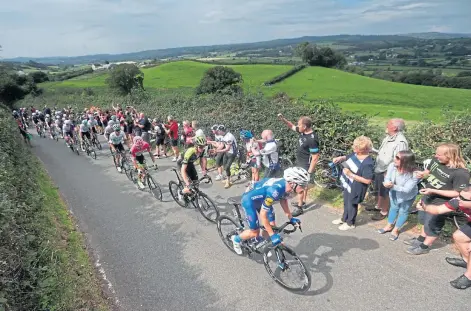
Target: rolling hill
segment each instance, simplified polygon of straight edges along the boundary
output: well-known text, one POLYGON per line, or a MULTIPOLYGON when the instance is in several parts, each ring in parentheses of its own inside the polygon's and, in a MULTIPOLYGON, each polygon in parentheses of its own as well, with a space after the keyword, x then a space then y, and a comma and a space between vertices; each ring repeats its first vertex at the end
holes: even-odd
MULTIPOLYGON (((303 97, 308 100, 329 99, 340 105, 345 110, 373 114, 378 114, 378 118, 401 117, 410 120, 422 120, 426 112, 430 118, 439 119, 441 115, 441 109, 449 105, 453 110, 458 111, 471 107, 471 90, 430 87, 396 83, 362 76, 333 69, 317 67, 310 67, 281 82, 270 87, 261 86, 263 82, 290 69, 290 66, 278 65, 235 65, 230 67, 242 74, 244 90, 254 92, 260 90, 268 95, 273 95, 283 92, 292 97, 303 97)), ((205 70, 213 65, 188 61, 174 62, 143 70, 145 75, 144 84, 146 89, 171 90, 192 89, 197 86, 205 70)), ((45 83, 41 86, 50 89, 69 87, 85 88, 90 87, 105 88, 106 74, 88 79, 81 77, 61 82, 45 83)))

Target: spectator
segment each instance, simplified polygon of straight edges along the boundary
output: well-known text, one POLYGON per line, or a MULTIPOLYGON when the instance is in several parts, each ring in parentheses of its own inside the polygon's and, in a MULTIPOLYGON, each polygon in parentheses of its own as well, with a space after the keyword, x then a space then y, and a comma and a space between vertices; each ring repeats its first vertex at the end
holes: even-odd
POLYGON ((220 150, 225 147, 224 146, 222 142, 222 137, 224 137, 220 134, 219 129, 220 125, 215 124, 211 127, 211 131, 214 137, 214 140, 208 140, 208 143, 212 144, 211 145, 211 149, 209 150, 209 154, 214 155, 215 153, 215 163, 218 174, 215 179, 218 180, 222 180, 223 176, 223 153, 219 153, 218 150, 220 150))
POLYGON ((414 202, 418 192, 417 184, 419 179, 413 174, 416 167, 414 154, 410 151, 404 150, 397 153, 393 162, 388 167, 387 173, 385 178, 384 185, 389 191, 390 207, 388 219, 388 223, 384 228, 377 230, 381 235, 391 231, 390 240, 394 241, 398 239, 399 231, 407 220, 410 208, 414 202))
MULTIPOLYGON (((424 178, 425 188, 419 191, 423 196, 419 205, 441 205, 453 198, 458 197, 460 192, 468 185, 470 176, 462 156, 460 148, 458 145, 446 143, 439 145, 436 151, 435 158, 431 160, 423 172, 417 172, 416 176, 421 179, 424 178)), ((422 226, 421 236, 403 242, 411 246, 407 250, 408 254, 418 255, 428 253, 432 244, 438 237, 445 223, 446 216, 442 215, 432 215, 423 211, 419 211, 419 221, 422 226)))
MULTIPOLYGON (((318 135, 312 130, 312 120, 308 117, 304 116, 299 119, 297 125, 295 125, 282 116, 282 114, 278 114, 278 117, 291 129, 300 134, 298 139, 299 143, 296 159, 296 166, 301 167, 307 170, 309 174, 312 174, 319 159, 319 152, 320 154, 318 135)), ((307 185, 303 192, 298 194, 298 200, 297 205, 294 201, 292 204, 297 207, 296 215, 302 214, 303 210, 307 208, 306 202, 308 189, 307 185)))
POLYGON ((177 122, 172 116, 168 116, 168 123, 163 126, 167 129, 168 133, 169 138, 170 137, 172 149, 174 154, 172 161, 175 162, 179 156, 178 139, 178 127, 179 127, 177 122))
POLYGON ((184 120, 186 121, 183 121, 183 131, 182 140, 185 146, 188 147, 192 145, 193 143, 194 130, 193 129, 191 126, 190 122, 188 120, 184 120))
POLYGON ((198 122, 195 120, 193 120, 191 126, 193 129, 194 133, 194 137, 201 136, 206 138, 206 137, 203 130, 198 127, 198 122))
MULTIPOLYGON (((224 125, 219 125, 218 131, 222 138, 222 144, 225 146, 215 152, 223 154, 223 161, 222 166, 226 174, 225 187, 227 190, 231 185, 231 166, 234 160, 237 155, 237 143, 235 138, 233 134, 227 131, 224 125)), ((218 170, 219 172, 219 167, 218 170)))
POLYGON ((149 130, 150 132, 152 126, 150 122, 147 117, 145 117, 144 113, 142 113, 139 115, 139 119, 136 121, 135 126, 136 124, 136 129, 139 128, 140 130, 140 135, 135 134, 137 135, 135 136, 141 136, 143 140, 149 144, 150 144, 150 137, 149 130))
POLYGON ((340 179, 343 187, 344 211, 342 218, 331 221, 335 225, 340 225, 338 229, 343 231, 353 229, 355 228, 356 217, 358 212, 358 205, 364 201, 368 186, 373 180, 374 162, 370 154, 372 147, 372 143, 369 137, 361 136, 354 140, 353 145, 353 150, 354 152, 346 156, 341 156, 333 159, 334 164, 342 162, 343 171, 340 179))
POLYGON ((240 133, 240 139, 244 142, 245 146, 246 154, 246 160, 247 164, 251 167, 251 185, 255 185, 255 182, 259 181, 259 170, 261 166, 261 156, 260 151, 261 147, 261 143, 257 141, 254 137, 252 132, 247 130, 241 130, 240 133))
POLYGON ((154 119, 153 126, 154 126, 154 130, 156 137, 156 152, 155 150, 154 156, 156 156, 156 158, 160 158, 160 153, 162 148, 163 156, 167 158, 167 152, 165 142, 165 135, 166 135, 164 126, 160 120, 154 119))
POLYGON ((409 149, 407 141, 403 133, 405 126, 404 120, 400 119, 392 119, 387 122, 386 131, 387 136, 383 139, 382 143, 377 153, 374 180, 374 190, 377 196, 377 206, 365 209, 369 211, 378 211, 380 212, 372 217, 373 220, 381 220, 387 217, 389 209, 389 189, 383 186, 384 179, 388 166, 392 163, 394 158, 397 154, 400 151, 409 149))
POLYGON ((262 139, 259 141, 264 143, 264 147, 260 151, 262 158, 262 162, 265 168, 264 177, 268 178, 279 177, 281 172, 281 167, 279 163, 278 147, 276 141, 275 141, 273 132, 270 130, 264 130, 261 135, 262 139))
POLYGON ((450 285, 458 289, 465 289, 471 287, 471 188, 467 185, 459 194, 459 196, 448 201, 440 205, 430 205, 426 204, 422 206, 418 206, 419 211, 422 210, 431 215, 442 215, 454 211, 461 211, 467 216, 468 222, 453 233, 454 242, 458 249, 462 257, 463 258, 458 258, 446 257, 445 259, 449 264, 466 269, 465 273, 456 279, 450 282, 450 285))

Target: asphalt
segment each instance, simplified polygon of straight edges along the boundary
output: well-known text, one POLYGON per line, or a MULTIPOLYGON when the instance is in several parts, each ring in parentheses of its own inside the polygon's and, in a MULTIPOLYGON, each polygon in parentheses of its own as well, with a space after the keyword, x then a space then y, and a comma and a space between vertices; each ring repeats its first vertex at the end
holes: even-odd
MULTIPOLYGON (((235 255, 224 246, 218 236, 216 226, 208 222, 196 211, 179 207, 172 199, 168 191, 168 182, 176 177, 170 169, 175 164, 168 159, 158 159, 159 170, 153 174, 163 189, 163 202, 158 202, 150 193, 139 191, 126 177, 115 170, 106 146, 95 161, 82 153, 78 156, 66 148, 62 140, 58 142, 34 136, 32 149, 43 163, 75 217, 98 261, 98 266, 121 310, 176 310, 334 310, 470 310, 471 290, 460 291, 450 287, 449 282, 463 273, 464 269, 451 266, 443 259, 454 253, 450 246, 445 246, 432 250, 428 255, 414 256, 405 253, 406 245, 402 243, 404 235, 394 242, 389 241, 387 236, 379 235, 371 224, 361 224, 354 230, 343 232, 331 223, 337 212, 326 207, 316 206, 302 216, 303 233, 297 232, 287 237, 284 241, 297 252, 312 273, 312 288, 304 295, 293 294, 276 285, 269 277, 260 261, 235 255)), ((232 213, 226 202, 227 198, 240 196, 244 188, 242 183, 226 190, 219 181, 204 187, 204 191, 220 206, 222 213, 232 213)), ((283 221, 284 214, 277 212, 279 222, 283 221)))

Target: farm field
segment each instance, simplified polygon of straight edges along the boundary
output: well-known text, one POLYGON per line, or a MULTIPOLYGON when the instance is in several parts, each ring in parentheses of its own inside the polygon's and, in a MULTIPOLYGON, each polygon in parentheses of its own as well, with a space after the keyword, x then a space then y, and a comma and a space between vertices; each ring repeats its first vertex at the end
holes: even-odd
POLYGON ((459 69, 457 68, 436 68, 426 67, 404 66, 398 66, 388 65, 384 64, 386 65, 367 65, 363 68, 368 71, 376 70, 377 69, 386 70, 390 67, 390 71, 408 71, 425 70, 423 71, 430 70, 440 70, 445 74, 451 76, 453 76, 457 74, 462 71, 471 71, 471 67, 464 67, 459 69))
MULTIPOLYGON (((471 90, 430 87, 396 83, 362 76, 337 70, 318 67, 309 67, 289 78, 269 88, 262 86, 263 82, 290 69, 289 65, 232 65, 233 69, 242 74, 245 90, 254 92, 260 90, 271 96, 283 91, 292 97, 302 97, 308 100, 327 99, 339 104, 344 110, 365 113, 372 115, 379 120, 391 117, 402 117, 408 120, 424 120, 424 113, 433 120, 439 120, 442 114, 441 109, 449 104, 454 111, 464 110, 471 106, 471 90)), ((205 71, 213 65, 187 61, 167 63, 156 67, 141 70, 145 73, 144 86, 150 91, 154 90, 169 91, 189 91, 197 86, 205 71)), ((105 87, 106 74, 98 75, 91 78, 84 76, 65 81, 41 84, 47 89, 52 88, 69 87, 88 88, 105 87)))
MULTIPOLYGON (((189 61, 167 63, 156 67, 140 69, 144 72, 144 87, 147 89, 163 89, 195 88, 199 83, 201 78, 206 70, 214 66, 213 65, 189 61)), ((244 82, 244 89, 250 89, 260 87, 262 83, 292 68, 290 65, 231 65, 230 67, 242 75, 244 82)), ((47 83, 41 85, 47 88, 74 87, 83 88, 106 87, 105 81, 108 75, 104 74, 87 79, 87 76, 82 76, 72 79, 64 81, 47 83)))

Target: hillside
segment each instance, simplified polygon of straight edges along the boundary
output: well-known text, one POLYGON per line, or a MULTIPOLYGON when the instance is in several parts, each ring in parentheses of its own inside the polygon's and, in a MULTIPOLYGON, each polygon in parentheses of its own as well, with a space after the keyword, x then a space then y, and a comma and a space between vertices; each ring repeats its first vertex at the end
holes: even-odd
MULTIPOLYGON (((142 69, 144 76, 144 87, 147 89, 164 89, 195 88, 199 83, 201 78, 206 70, 214 66, 213 65, 189 61, 167 63, 153 68, 142 69)), ((258 87, 265 81, 290 69, 292 66, 282 65, 232 65, 231 68, 242 74, 244 81, 244 89, 258 87)), ((89 87, 106 87, 105 80, 109 74, 102 74, 89 79, 85 76, 59 82, 45 83, 41 86, 47 88, 74 87, 86 88, 89 87)))
MULTIPOLYGON (((370 78, 337 70, 318 67, 310 67, 271 87, 262 87, 263 82, 290 69, 290 66, 278 65, 233 65, 234 70, 242 74, 244 90, 254 92, 260 90, 269 95, 274 95, 281 92, 287 93, 290 97, 303 97, 309 100, 322 99, 331 99, 345 110, 378 114, 382 118, 398 116, 411 120, 423 120, 423 112, 428 112, 429 116, 434 119, 440 118, 442 108, 449 104, 455 110, 471 107, 471 90, 453 89, 411 85, 392 82, 370 78)), ((146 89, 171 90, 190 90, 197 86, 205 70, 213 65, 187 61, 169 63, 143 70, 145 75, 144 84, 146 89)), ((60 82, 45 83, 41 85, 47 89, 60 89, 65 87, 88 88, 105 87, 105 81, 107 73, 90 79, 83 77, 60 82)))

